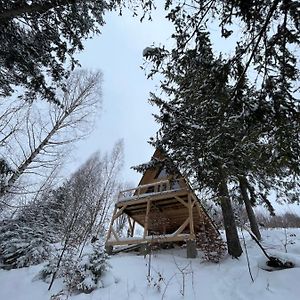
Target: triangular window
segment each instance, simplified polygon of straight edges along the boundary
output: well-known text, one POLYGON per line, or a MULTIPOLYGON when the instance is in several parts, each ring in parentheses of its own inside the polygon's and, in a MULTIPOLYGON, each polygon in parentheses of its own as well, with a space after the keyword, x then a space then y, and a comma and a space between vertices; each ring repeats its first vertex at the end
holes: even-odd
POLYGON ((169 174, 168 173, 165 167, 162 167, 157 174, 156 173, 155 179, 162 179, 167 178, 169 174))

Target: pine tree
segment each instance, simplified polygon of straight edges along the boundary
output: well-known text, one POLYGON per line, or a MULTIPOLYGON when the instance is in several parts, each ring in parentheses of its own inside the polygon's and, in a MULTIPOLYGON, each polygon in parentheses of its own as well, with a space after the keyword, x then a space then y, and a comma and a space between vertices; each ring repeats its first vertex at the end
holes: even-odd
POLYGON ((95 289, 103 286, 101 279, 105 272, 109 267, 107 260, 108 256, 104 250, 103 243, 98 241, 89 247, 89 252, 78 258, 77 252, 69 248, 62 258, 58 256, 51 258, 39 273, 40 278, 48 282, 54 273, 56 274, 56 278, 63 278, 64 283, 69 293, 90 293, 95 289), (58 262, 61 258, 59 270, 57 268, 58 262))
POLYGON ((197 48, 188 51, 173 63, 168 65, 165 72, 166 79, 161 88, 167 93, 171 100, 167 102, 153 95, 151 101, 160 107, 161 115, 156 117, 162 126, 160 133, 161 137, 155 143, 166 148, 171 157, 181 168, 186 170, 198 180, 199 184, 212 190, 218 197, 223 213, 229 253, 237 258, 242 252, 238 237, 230 198, 227 186, 233 174, 239 171, 237 163, 241 164, 243 159, 246 163, 246 154, 240 149, 245 145, 239 145, 242 136, 240 120, 235 117, 239 112, 235 108, 243 109, 244 93, 237 99, 236 103, 230 104, 228 100, 228 96, 231 90, 228 82, 230 69, 222 58, 215 59, 213 55, 210 42, 206 33, 200 31, 198 35, 199 41, 197 48))
POLYGON ((91 1, 73 0, 51 1, 47 0, 21 1, 0 1, 0 41, 1 73, 0 78, 1 82, 0 93, 2 97, 10 96, 15 90, 16 85, 25 89, 21 96, 31 100, 41 94, 43 98, 58 104, 61 102, 55 96, 55 88, 57 84, 61 85, 63 81, 79 62, 74 57, 74 52, 83 50, 83 40, 96 33, 100 33, 100 27, 104 24, 103 15, 111 6, 105 1, 91 1))
POLYGON ((45 195, 39 200, 24 207, 18 214, 15 219, 3 220, 0 224, 0 262, 1 268, 11 269, 12 268, 20 268, 41 263, 50 257, 54 251, 53 244, 59 240, 61 233, 62 212, 61 208, 61 204, 50 192, 50 195, 45 195))

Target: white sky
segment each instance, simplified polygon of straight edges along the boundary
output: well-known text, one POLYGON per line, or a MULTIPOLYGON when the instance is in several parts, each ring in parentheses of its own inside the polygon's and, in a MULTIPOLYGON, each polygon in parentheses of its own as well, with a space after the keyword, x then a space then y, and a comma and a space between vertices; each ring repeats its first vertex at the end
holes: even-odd
POLYGON ((86 140, 80 143, 74 154, 74 167, 78 167, 82 163, 94 152, 100 150, 101 152, 110 151, 117 139, 124 138, 124 148, 125 160, 123 176, 125 181, 129 181, 136 185, 142 175, 130 169, 131 166, 146 162, 151 158, 154 150, 147 142, 155 133, 158 128, 152 115, 154 108, 148 103, 149 91, 155 91, 159 81, 147 80, 145 73, 140 67, 143 63, 142 51, 145 47, 150 46, 153 42, 165 44, 171 42, 170 36, 172 27, 158 11, 152 14, 153 22, 145 21, 140 23, 138 17, 133 18, 129 13, 120 17, 115 13, 106 15, 106 24, 102 29, 102 35, 94 37, 85 43, 85 50, 78 57, 83 68, 102 70, 104 79, 103 86, 103 108, 95 129, 92 135, 86 140))

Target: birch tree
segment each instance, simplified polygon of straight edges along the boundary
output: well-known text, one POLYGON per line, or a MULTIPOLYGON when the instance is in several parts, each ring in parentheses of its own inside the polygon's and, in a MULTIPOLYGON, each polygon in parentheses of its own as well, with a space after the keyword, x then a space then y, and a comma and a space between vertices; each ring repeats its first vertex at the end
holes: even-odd
POLYGON ((120 140, 114 147, 111 153, 101 156, 98 152, 91 156, 64 184, 57 192, 57 196, 60 198, 60 202, 63 203, 63 216, 62 220, 63 226, 62 230, 63 234, 62 243, 62 249, 57 261, 55 269, 53 271, 49 289, 50 290, 63 262, 66 253, 81 257, 85 246, 90 239, 91 244, 97 240, 103 245, 106 229, 112 206, 115 200, 121 184, 119 176, 122 164, 123 150, 123 144, 120 140))
POLYGON ((120 178, 120 173, 123 162, 123 143, 120 139, 115 145, 111 153, 102 155, 99 152, 92 155, 71 177, 67 182, 64 187, 67 197, 66 206, 66 220, 70 219, 74 212, 78 211, 77 220, 74 225, 77 228, 74 231, 77 241, 76 243, 84 246, 88 238, 94 236, 98 237, 106 232, 106 228, 113 204, 119 191, 121 183, 120 178))
POLYGON ((2 154, 13 171, 11 175, 7 177, 6 182, 1 188, 0 198, 7 194, 18 194, 33 191, 34 185, 29 179, 33 179, 41 184, 38 178, 43 180, 48 179, 50 174, 62 164, 62 159, 71 148, 74 142, 85 137, 91 132, 95 118, 99 110, 101 102, 101 72, 78 71, 73 73, 65 83, 65 89, 57 91, 57 96, 60 100, 61 106, 52 103, 46 104, 41 102, 27 103, 22 109, 17 117, 18 121, 22 125, 10 138, 10 142, 1 148, 2 154))

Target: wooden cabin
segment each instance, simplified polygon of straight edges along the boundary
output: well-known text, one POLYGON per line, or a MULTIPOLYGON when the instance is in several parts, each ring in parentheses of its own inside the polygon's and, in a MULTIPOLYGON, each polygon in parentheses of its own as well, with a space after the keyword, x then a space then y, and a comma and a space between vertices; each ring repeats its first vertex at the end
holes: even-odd
MULTIPOLYGON (((186 243, 190 247, 196 247, 196 243, 203 239, 203 235, 210 235, 219 236, 219 233, 215 226, 186 180, 175 167, 167 169, 165 157, 160 150, 156 150, 150 162, 144 165, 145 170, 138 187, 120 192, 113 214, 109 228, 106 243, 107 248, 124 245, 141 245, 151 243, 186 243), (126 216, 128 223, 128 232, 127 237, 120 236, 117 231, 115 226, 118 220, 122 215, 126 216), (136 234, 136 224, 139 224, 143 229, 143 233, 139 235, 136 234), (198 239, 201 234, 202 239, 198 239)), ((197 252, 196 249, 189 249, 191 254, 197 252)), ((187 255, 193 258, 194 254, 187 255)))

